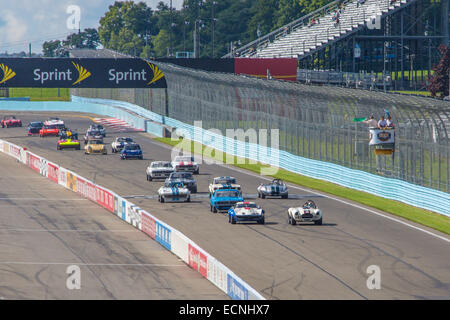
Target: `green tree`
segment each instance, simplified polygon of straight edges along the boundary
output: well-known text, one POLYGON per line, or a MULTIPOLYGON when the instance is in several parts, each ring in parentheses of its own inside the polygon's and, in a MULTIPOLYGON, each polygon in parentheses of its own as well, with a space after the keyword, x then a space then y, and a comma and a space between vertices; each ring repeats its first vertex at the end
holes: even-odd
POLYGON ((60 40, 55 40, 53 41, 47 41, 43 43, 43 53, 44 57, 57 57, 58 55, 58 51, 61 49, 62 45, 60 40))
POLYGON ((163 57, 167 55, 167 50, 169 46, 169 34, 167 30, 161 29, 158 35, 154 36, 153 41, 154 49, 156 57, 163 57))

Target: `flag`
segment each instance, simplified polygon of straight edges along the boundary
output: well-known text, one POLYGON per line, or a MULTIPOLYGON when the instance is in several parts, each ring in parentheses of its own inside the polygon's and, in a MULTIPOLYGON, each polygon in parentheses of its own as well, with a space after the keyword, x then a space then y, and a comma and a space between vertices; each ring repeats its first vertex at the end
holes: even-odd
POLYGON ((353 122, 361 122, 366 120, 366 118, 353 118, 353 122))

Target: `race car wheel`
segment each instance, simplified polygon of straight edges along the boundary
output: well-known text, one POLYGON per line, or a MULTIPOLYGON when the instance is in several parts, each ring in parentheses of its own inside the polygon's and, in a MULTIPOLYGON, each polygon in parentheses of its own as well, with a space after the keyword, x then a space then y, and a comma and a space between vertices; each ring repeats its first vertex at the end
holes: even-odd
POLYGON ((198 176, 199 172, 199 170, 198 168, 195 172, 194 170, 194 174, 197 174, 198 176))
POLYGON ((265 219, 263 218, 259 220, 258 219, 258 224, 265 224, 265 219))
POLYGON ((193 187, 192 193, 197 193, 197 187, 195 187, 194 189, 193 187))
POLYGON ((164 197, 161 197, 161 203, 164 203, 165 201, 164 197))
POLYGON ((258 191, 258 198, 261 198, 261 195, 258 191))
POLYGON ((186 202, 191 202, 191 201, 190 197, 188 197, 186 202))
POLYGON ((214 206, 212 207, 213 213, 217 213, 217 208, 214 206))
POLYGON ((266 196, 262 193, 261 194, 261 198, 264 199, 265 199, 266 196))
POLYGON ((231 224, 236 224, 236 221, 234 217, 231 217, 231 224))
POLYGON ((212 209, 212 205, 210 205, 210 212, 214 211, 212 209))
POLYGON ((79 146, 75 148, 77 149, 75 150, 80 150, 80 146, 79 146))
POLYGON ((117 152, 113 147, 112 149, 112 153, 117 153, 117 152))
POLYGON ((61 150, 61 147, 59 146, 57 146, 57 150, 61 150))
POLYGON ((316 226, 317 225, 322 225, 322 218, 314 222, 316 226))
POLYGON ((288 195, 283 195, 282 198, 284 199, 288 199, 288 195))

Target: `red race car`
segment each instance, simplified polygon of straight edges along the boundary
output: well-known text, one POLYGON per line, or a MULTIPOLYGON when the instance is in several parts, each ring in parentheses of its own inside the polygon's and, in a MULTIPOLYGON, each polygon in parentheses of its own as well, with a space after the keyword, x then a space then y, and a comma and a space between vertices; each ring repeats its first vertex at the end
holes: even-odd
POLYGON ((40 137, 51 136, 58 136, 59 132, 58 126, 56 125, 45 125, 41 128, 43 129, 40 129, 39 134, 40 137))
POLYGON ((1 121, 2 128, 17 127, 22 127, 22 122, 20 119, 16 119, 15 116, 5 116, 1 121))

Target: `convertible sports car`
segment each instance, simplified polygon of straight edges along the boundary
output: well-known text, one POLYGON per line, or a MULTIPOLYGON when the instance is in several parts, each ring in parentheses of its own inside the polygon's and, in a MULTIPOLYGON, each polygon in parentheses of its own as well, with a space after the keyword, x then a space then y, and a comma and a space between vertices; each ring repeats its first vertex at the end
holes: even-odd
POLYGON ((185 171, 192 172, 195 174, 199 174, 199 165, 195 162, 194 161, 194 157, 190 156, 176 156, 174 160, 172 162, 172 166, 176 169, 174 170, 178 172, 181 171, 185 171))
POLYGON ((2 128, 17 127, 22 127, 22 122, 20 119, 16 119, 15 116, 6 116, 1 120, 1 124, 2 128))
POLYGON ((46 125, 44 122, 44 125, 40 131, 39 132, 40 137, 53 136, 58 136, 59 134, 59 130, 57 126, 58 125, 46 125))
POLYGON ((94 153, 106 155, 107 153, 106 145, 102 142, 104 141, 100 139, 89 139, 87 142, 87 143, 84 148, 85 148, 85 154, 92 154, 94 153))
POLYGON ((143 153, 141 149, 139 144, 133 143, 131 144, 126 144, 120 153, 121 157, 121 160, 130 159, 138 159, 143 160, 143 153))
POLYGON ((184 186, 189 189, 191 193, 197 193, 197 183, 193 176, 191 172, 174 172, 170 174, 169 178, 166 179, 165 182, 179 182, 183 183, 184 186))
POLYGON ((44 125, 43 122, 31 122, 28 124, 27 131, 27 135, 30 136, 39 134, 41 129, 42 129, 43 125, 44 125))
POLYGON ((241 191, 241 186, 238 184, 236 184, 236 180, 234 177, 226 176, 221 176, 223 177, 218 177, 214 178, 213 182, 209 185, 209 196, 211 197, 214 192, 220 189, 235 189, 241 191))
POLYGON ((98 124, 91 124, 88 130, 88 131, 92 130, 95 131, 99 131, 102 136, 105 137, 106 137, 106 130, 102 125, 98 124))
POLYGON ((80 150, 80 142, 78 139, 78 135, 76 134, 71 134, 70 137, 64 136, 66 137, 61 137, 57 142, 57 150, 67 149, 68 148, 73 148, 77 150, 80 150))
POLYGON ((128 137, 118 137, 112 142, 111 146, 112 148, 112 152, 115 153, 120 152, 127 143, 133 143, 133 139, 128 137))
POLYGON ((166 182, 164 186, 161 187, 158 191, 158 199, 160 203, 169 202, 190 202, 190 191, 180 182, 166 182))
POLYGON ((267 184, 265 184, 261 183, 261 184, 257 189, 258 194, 258 198, 262 198, 263 199, 268 196, 280 196, 284 199, 288 199, 288 188, 286 184, 280 179, 274 179, 271 183, 267 184))
POLYGON ((264 214, 264 210, 257 205, 256 203, 252 202, 239 202, 234 206, 228 210, 228 222, 232 224, 236 224, 236 222, 246 221, 255 221, 259 224, 264 224, 265 222, 264 214))
POLYGON ((305 222, 313 222, 317 225, 322 225, 322 212, 312 200, 308 200, 303 206, 299 207, 293 207, 288 209, 288 220, 289 224, 296 225, 296 223, 305 222))
POLYGON ((167 178, 171 175, 170 174, 174 172, 171 162, 165 161, 154 161, 156 162, 151 162, 147 169, 146 168, 147 181, 151 181, 154 179, 167 178))
POLYGON ((85 145, 90 139, 98 140, 103 139, 103 136, 100 131, 96 130, 88 130, 85 135, 84 137, 84 141, 85 145))
POLYGON ((211 196, 210 201, 210 211, 215 213, 219 211, 227 211, 238 202, 243 202, 244 200, 239 190, 231 189, 222 189, 217 191, 211 196))

